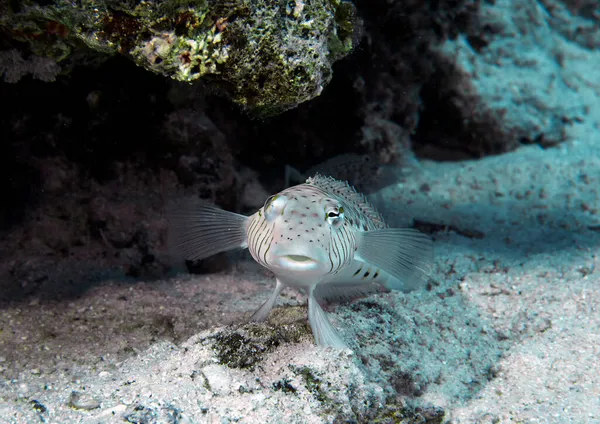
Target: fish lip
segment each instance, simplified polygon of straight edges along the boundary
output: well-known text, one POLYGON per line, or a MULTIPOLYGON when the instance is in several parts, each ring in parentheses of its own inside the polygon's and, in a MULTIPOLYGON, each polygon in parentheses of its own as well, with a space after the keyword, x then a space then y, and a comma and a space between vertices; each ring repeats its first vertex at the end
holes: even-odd
POLYGON ((287 255, 283 255, 283 257, 292 261, 297 262, 319 262, 314 259, 314 258, 304 255, 293 254, 289 254, 287 255))
POLYGON ((292 271, 314 271, 319 269, 322 267, 321 263, 317 260, 309 256, 296 254, 287 254, 285 255, 280 255, 277 261, 279 266, 287 270, 292 271))

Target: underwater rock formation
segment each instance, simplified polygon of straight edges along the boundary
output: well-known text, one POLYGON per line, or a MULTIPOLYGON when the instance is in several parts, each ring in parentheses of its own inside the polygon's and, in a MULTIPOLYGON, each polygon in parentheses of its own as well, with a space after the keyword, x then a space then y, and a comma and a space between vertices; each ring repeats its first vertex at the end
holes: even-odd
MULTIPOLYGON (((58 24, 59 2, 0 2, 0 64, 2 100, 0 104, 0 166, 12 176, 0 189, 0 197, 11 200, 0 205, 0 228, 11 233, 3 247, 6 259, 27 254, 28 262, 7 260, 0 268, 0 276, 9 274, 17 293, 39 292, 56 262, 106 261, 100 268, 114 267, 130 276, 159 276, 165 273, 160 209, 166 195, 194 194, 240 213, 255 211, 269 192, 282 189, 285 164, 303 171, 330 158, 365 154, 374 159, 352 183, 362 186, 384 163, 399 174, 414 164, 414 156, 447 161, 504 153, 528 142, 546 147, 593 132, 600 111, 597 54, 589 48, 597 44, 597 4, 543 0, 545 8, 504 0, 492 4, 475 0, 446 2, 355 0, 356 12, 362 22, 359 48, 335 64, 335 76, 323 94, 284 113, 263 120, 251 119, 227 100, 214 95, 213 87, 222 83, 226 74, 211 74, 210 69, 224 70, 229 63, 203 62, 202 85, 163 77, 165 72, 196 77, 177 64, 171 50, 153 50, 152 63, 139 45, 166 32, 181 40, 195 36, 224 37, 238 26, 259 22, 254 15, 221 21, 209 12, 201 22, 190 14, 202 5, 219 3, 190 2, 175 8, 149 9, 153 3, 99 2, 98 22, 78 18, 58 24), (134 22, 148 22, 160 12, 169 17, 147 34, 130 30, 134 22), (94 24, 111 24, 91 40, 94 24), (161 70, 157 75, 132 64, 139 60, 143 66, 161 70), (532 13, 540 19, 540 27, 526 18, 532 13), (41 281, 23 289, 22 281, 41 281), (46 270, 36 271, 38 258, 46 270), (560 98, 552 87, 563 88, 560 98), (178 24, 175 16, 188 16, 178 24), (88 48, 100 47, 106 54, 88 48)), ((348 3, 316 1, 303 8, 300 22, 276 1, 270 3, 288 22, 278 35, 295 35, 293 23, 299 24, 320 5, 336 15, 322 15, 340 40, 350 40, 356 30, 354 8, 348 3)), ((245 105, 262 115, 278 112, 263 102, 271 83, 265 80, 260 99, 245 105)), ((260 84, 251 68, 244 89, 260 84)), ((270 62, 266 50, 258 50, 252 59, 270 62)), ((336 40, 326 40, 336 59, 347 51, 333 49, 336 40)), ((228 2, 230 11, 241 5, 264 3, 243 1, 228 2)), ((82 2, 68 13, 80 13, 93 3, 82 2)), ((284 75, 275 69, 268 78, 284 75)), ((337 168, 352 169, 347 162, 337 168)))
MULTIPOLYGON (((191 12, 178 23, 174 14, 221 3, 225 0, 189 0, 148 38, 128 27, 152 17, 132 14, 159 1, 73 1, 82 8, 103 5, 98 15, 109 28, 91 41, 73 31, 86 27, 92 32, 97 22, 48 20, 54 0, 0 1, 0 168, 8 175, 0 185, 0 415, 13 422, 173 422, 227 420, 231 422, 342 423, 536 422, 548 417, 555 422, 600 422, 599 304, 600 204, 600 93, 599 4, 597 0, 352 0, 362 24, 357 48, 333 65, 334 76, 321 95, 303 103, 279 103, 277 81, 259 78, 264 65, 281 66, 297 56, 269 58, 266 44, 255 57, 256 68, 239 70, 249 87, 228 86, 223 71, 230 62, 203 62, 205 74, 181 73, 194 81, 170 78, 182 70, 161 41, 165 32, 182 41, 195 36, 222 37, 209 47, 219 51, 223 38, 239 25, 256 23, 255 16, 207 15, 204 28, 191 12), (259 265, 236 254, 218 256, 213 262, 173 263, 166 250, 164 204, 173 197, 194 195, 239 213, 255 212, 270 194, 282 188, 285 164, 304 172, 323 162, 366 191, 379 169, 392 170, 392 182, 376 192, 384 217, 402 219, 435 238, 435 269, 424 289, 408 293, 383 293, 348 302, 323 305, 356 353, 327 352, 313 346, 302 293, 287 290, 266 325, 239 325, 268 298, 272 279, 259 265), (262 87, 263 91, 246 103, 245 88, 262 87), (262 116, 292 109, 265 119, 251 119, 248 110, 262 116), (154 51, 138 47, 154 38, 154 51), (218 86, 238 104, 215 92, 218 86)), ((357 30, 343 25, 345 4, 334 1, 228 0, 231 8, 260 3, 279 8, 281 21, 294 25, 292 6, 329 7, 328 21, 340 41, 357 30)), ((285 82, 291 96, 310 92, 348 45, 321 38, 329 52, 309 63, 324 64, 302 90, 293 92, 294 79, 285 82)), ((285 77, 278 67, 267 78, 285 77)))
MULTIPOLYGON (((596 125, 600 125, 598 98, 600 91, 595 50, 600 46, 600 2, 542 0, 535 2, 501 1, 481 4, 476 26, 434 48, 440 56, 440 69, 445 74, 444 79, 455 83, 440 84, 442 90, 435 88, 432 97, 455 113, 449 115, 455 117, 463 139, 455 142, 464 146, 487 146, 483 151, 498 153, 513 149, 522 144, 537 144, 543 147, 554 146, 562 142, 579 138, 596 125)), ((438 138, 453 132, 450 124, 429 130, 428 138, 438 138)), ((432 124, 431 116, 423 116, 427 125, 432 124)), ((439 114, 434 112, 433 119, 439 114)))
POLYGON ((14 40, 26 43, 35 57, 52 59, 64 69, 90 60, 86 49, 101 55, 123 54, 143 68, 179 81, 190 82, 202 79, 226 92, 232 99, 260 116, 276 114, 318 96, 332 78, 332 63, 350 52, 355 45, 356 19, 353 3, 341 0, 293 1, 240 0, 198 1, 162 1, 124 2, 108 0, 78 2, 76 6, 70 1, 58 0, 54 2, 23 2, 3 4, 0 22, 1 31, 14 40))

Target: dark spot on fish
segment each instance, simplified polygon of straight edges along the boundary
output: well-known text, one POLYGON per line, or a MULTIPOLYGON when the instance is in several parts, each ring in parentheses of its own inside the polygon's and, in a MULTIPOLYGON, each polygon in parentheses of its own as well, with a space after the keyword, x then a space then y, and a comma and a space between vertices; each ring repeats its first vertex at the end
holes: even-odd
POLYGON ((352 275, 355 276, 360 272, 361 272, 362 268, 360 268, 352 275))
POLYGON ((363 274, 363 278, 365 278, 369 276, 370 275, 370 271, 366 271, 364 275, 363 274))
POLYGON ((374 274, 373 279, 376 279, 378 277, 379 273, 378 271, 374 274))

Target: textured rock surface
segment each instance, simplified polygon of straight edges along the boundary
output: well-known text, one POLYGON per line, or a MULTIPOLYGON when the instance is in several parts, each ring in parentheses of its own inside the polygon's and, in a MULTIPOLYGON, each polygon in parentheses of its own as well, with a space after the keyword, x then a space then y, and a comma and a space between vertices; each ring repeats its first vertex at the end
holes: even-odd
POLYGON ((137 2, 95 1, 74 2, 59 0, 52 2, 6 2, 0 21, 0 26, 13 40, 26 43, 34 55, 34 63, 26 63, 14 49, 0 57, 0 71, 5 70, 7 81, 15 81, 21 74, 10 69, 11 64, 42 79, 43 58, 54 65, 46 65, 48 75, 56 74, 56 69, 62 66, 67 69, 74 64, 85 63, 78 57, 86 53, 84 46, 99 55, 123 54, 145 69, 180 81, 191 82, 201 78, 222 89, 236 102, 245 106, 254 113, 262 116, 276 114, 318 96, 331 79, 331 64, 355 48, 355 11, 352 3, 340 0, 286 1, 244 0, 240 1, 192 2, 174 0, 137 2))
MULTIPOLYGON (((598 25, 600 21, 600 6, 595 2, 595 15, 591 3, 580 2, 581 9, 571 12, 563 3, 555 1, 523 2, 502 0, 481 5, 477 29, 445 42, 438 50, 447 62, 446 70, 454 69, 461 82, 452 90, 440 96, 444 101, 452 103, 464 121, 461 125, 476 127, 486 126, 491 128, 489 136, 493 141, 500 131, 510 145, 494 147, 497 151, 521 144, 538 144, 547 148, 563 141, 590 137, 600 126, 600 75, 596 70, 600 62, 598 25)), ((444 127, 433 130, 439 135, 444 137, 444 127)))
POLYGON ((364 373, 348 353, 341 353, 335 357, 306 344, 292 344, 280 347, 274 352, 261 354, 260 364, 261 376, 253 369, 230 367, 220 364, 218 343, 214 341, 215 335, 200 333, 179 346, 159 342, 141 358, 133 358, 110 369, 100 367, 98 376, 82 375, 72 384, 68 383, 69 376, 61 373, 54 376, 51 386, 58 387, 67 383, 72 388, 39 392, 33 387, 16 387, 4 386, 3 391, 9 389, 22 406, 14 411, 0 405, 1 419, 16 422, 31 419, 35 414, 50 420, 91 422, 113 419, 129 422, 207 422, 224 419, 241 422, 272 422, 313 423, 330 422, 338 416, 350 416, 382 406, 383 392, 377 385, 366 381, 364 373), (84 405, 63 401, 83 392, 92 401, 84 405), (37 412, 28 398, 32 395, 31 389, 35 390, 38 404, 44 407, 44 412, 37 412))

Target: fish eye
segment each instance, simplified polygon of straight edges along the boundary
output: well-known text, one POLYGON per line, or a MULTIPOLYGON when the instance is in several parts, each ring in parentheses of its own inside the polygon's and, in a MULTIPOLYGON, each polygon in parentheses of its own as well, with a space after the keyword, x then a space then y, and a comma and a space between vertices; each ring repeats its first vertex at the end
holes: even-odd
POLYGON ((328 207, 325 212, 325 219, 329 225, 333 226, 334 228, 338 228, 342 224, 344 220, 344 207, 328 207))
POLYGON ((278 216, 282 214, 285 207, 286 201, 287 200, 286 196, 278 195, 273 195, 267 199, 263 207, 264 212, 266 219, 270 221, 275 219, 278 216))

